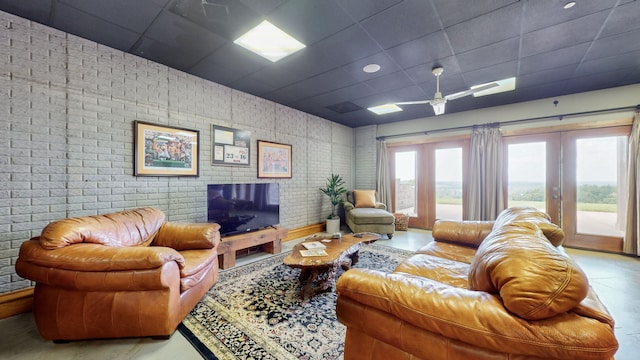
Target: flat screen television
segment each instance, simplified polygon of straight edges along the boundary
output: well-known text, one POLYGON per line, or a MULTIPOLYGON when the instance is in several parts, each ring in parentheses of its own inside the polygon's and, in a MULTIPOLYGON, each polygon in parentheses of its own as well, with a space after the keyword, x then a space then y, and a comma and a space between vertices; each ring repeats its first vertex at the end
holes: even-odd
POLYGON ((208 203, 208 222, 215 222, 221 226, 220 231, 221 236, 225 236, 254 231, 279 224, 279 183, 245 183, 243 184, 209 184, 207 189, 208 203))

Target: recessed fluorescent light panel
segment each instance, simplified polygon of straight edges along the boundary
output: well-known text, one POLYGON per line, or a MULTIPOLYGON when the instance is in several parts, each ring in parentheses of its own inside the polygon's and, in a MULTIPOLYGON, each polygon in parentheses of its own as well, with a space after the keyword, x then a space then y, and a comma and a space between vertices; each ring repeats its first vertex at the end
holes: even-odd
POLYGON ((288 34, 278 28, 266 20, 261 23, 233 42, 273 62, 275 62, 306 47, 306 46, 288 34))
POLYGON ((484 96, 514 90, 516 83, 516 77, 511 77, 513 78, 509 78, 488 83, 472 86, 471 85, 470 89, 478 88, 489 84, 496 83, 498 84, 498 86, 482 91, 473 94, 474 97, 484 96))
POLYGON ((402 111, 403 111, 402 108, 401 108, 394 104, 383 104, 385 105, 381 105, 373 107, 367 108, 369 111, 373 112, 378 115, 380 115, 397 112, 402 111))

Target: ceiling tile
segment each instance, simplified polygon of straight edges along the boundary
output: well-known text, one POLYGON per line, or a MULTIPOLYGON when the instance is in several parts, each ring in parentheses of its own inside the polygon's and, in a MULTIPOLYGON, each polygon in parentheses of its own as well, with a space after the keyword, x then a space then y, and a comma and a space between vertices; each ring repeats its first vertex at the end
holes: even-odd
POLYGON ((468 0, 432 0, 436 10, 445 28, 489 13, 519 1, 517 0, 474 0, 471 7, 468 0))
POLYGON ((465 81, 468 87, 481 84, 516 76, 517 66, 517 61, 512 61, 490 67, 464 73, 465 81))
POLYGON ((603 68, 608 69, 607 73, 616 69, 622 69, 637 68, 640 64, 640 50, 639 50, 621 54, 605 57, 583 62, 579 67, 574 76, 583 76, 601 73, 603 68))
POLYGON ((448 58, 452 53, 444 33, 440 31, 390 49, 387 52, 401 67, 408 68, 418 65, 432 62, 435 63, 440 59, 448 58))
POLYGON ((343 66, 343 70, 355 78, 361 81, 364 81, 384 75, 392 73, 400 70, 391 57, 386 52, 381 52, 365 58, 364 58, 343 66), (363 71, 363 67, 370 64, 378 64, 380 67, 380 71, 373 73, 367 73, 363 71))
MULTIPOLYGON (((477 98, 465 97, 447 104, 447 113, 557 96, 590 90, 640 83, 640 0, 580 0, 571 10, 560 10, 561 0, 210 0, 203 6, 202 0, 139 0, 135 1, 63 0, 0 0, 0 9, 55 28, 230 87, 349 126, 367 125, 434 116, 431 106, 405 106, 402 112, 380 117, 364 109, 341 114, 326 107, 353 102, 362 108, 392 101, 425 100, 434 97, 436 80, 431 71, 434 66, 444 67, 440 88, 444 95, 468 89, 469 85, 517 76, 516 91, 477 98), (269 19, 307 44, 306 48, 274 63, 233 44, 232 40, 263 19, 269 19), (375 62, 383 67, 375 74, 363 73, 362 66, 375 62)), ((40 45, 41 38, 31 37, 32 45, 40 45)), ((22 35, 15 42, 26 41, 22 35)))
POLYGON ((526 74, 559 67, 570 64, 577 64, 582 60, 590 46, 592 42, 587 42, 581 44, 543 53, 538 54, 526 57, 520 60, 520 66, 519 70, 520 74, 526 74))
POLYGON ((520 39, 519 37, 515 37, 503 41, 465 52, 456 55, 460 69, 465 72, 479 69, 518 59, 520 39))
POLYGON ((522 42, 522 48, 521 55, 524 57, 567 47, 586 42, 592 41, 598 33, 608 14, 608 11, 604 11, 567 22, 524 34, 522 42))
POLYGON ((134 44, 139 40, 140 34, 116 25, 91 15, 84 15, 81 11, 63 4, 59 4, 56 8, 56 14, 52 22, 55 27, 64 31, 71 33, 92 33, 89 39, 122 51, 129 51, 134 44))
POLYGON ((267 17, 269 21, 301 42, 308 46, 317 42, 353 25, 355 21, 347 14, 333 1, 301 0, 294 0, 286 3, 278 8, 267 17))
POLYGON ((364 0, 360 1, 346 0, 337 0, 337 3, 351 16, 357 21, 361 21, 390 7, 404 0, 364 0))
POLYGON ((445 30, 450 40, 453 50, 456 54, 468 51, 482 46, 491 44, 515 37, 520 35, 521 5, 516 3, 512 5, 504 7, 486 15, 469 20, 447 28, 445 30))
POLYGON ((0 2, 0 10, 33 20, 40 23, 47 24, 50 18, 51 2, 53 0, 34 0, 30 1, 17 1, 5 2, 7 1, 0 2))
POLYGON ((428 2, 423 0, 405 0, 375 15, 362 22, 362 25, 373 38, 384 50, 421 37, 428 34, 441 30, 440 24, 428 2))
POLYGON ((640 10, 640 1, 636 0, 620 6, 614 9, 611 15, 608 19, 599 37, 605 37, 630 31, 640 29, 640 10))
MULTIPOLYGON (((134 1, 126 0, 93 1, 81 0, 60 0, 56 9, 57 12, 64 4, 113 24, 114 24, 138 33, 143 33, 158 15, 166 4, 167 0, 160 1, 148 0, 138 0, 134 1), (120 9, 126 6, 129 11, 121 11, 120 9)), ((68 18, 64 21, 72 19, 68 18)))
POLYGON ((228 69, 233 68, 235 72, 245 75, 251 73, 255 72, 273 63, 260 56, 250 56, 247 51, 247 50, 231 42, 217 49, 204 60, 209 64, 223 66, 228 69))
POLYGON ((326 106, 344 101, 350 101, 355 99, 369 96, 375 94, 375 90, 374 90, 365 84, 361 83, 355 84, 329 92, 312 97, 312 100, 318 104, 324 106, 326 106))
POLYGON ((570 21, 605 10, 611 9, 615 4, 617 0, 598 0, 578 1, 576 6, 569 9, 563 9, 563 6, 569 1, 565 0, 547 0, 545 1, 527 1, 526 3, 523 27, 524 32, 529 32, 570 21))
POLYGON ((601 58, 619 54, 623 54, 637 50, 640 50, 640 29, 631 31, 596 40, 593 45, 589 50, 585 59, 589 60, 601 58))
POLYGON ((372 88, 374 91, 381 92, 408 87, 416 84, 403 72, 399 72, 401 71, 386 75, 369 80, 365 81, 365 84, 372 88))
POLYGON ((516 80, 516 87, 519 89, 531 86, 536 86, 545 83, 568 79, 572 77, 578 65, 577 63, 563 66, 544 70, 519 76, 516 80))

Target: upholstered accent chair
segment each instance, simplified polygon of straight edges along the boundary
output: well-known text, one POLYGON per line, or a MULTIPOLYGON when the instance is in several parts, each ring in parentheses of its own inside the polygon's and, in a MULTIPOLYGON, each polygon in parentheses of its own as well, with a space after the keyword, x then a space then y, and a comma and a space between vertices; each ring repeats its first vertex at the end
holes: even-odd
POLYGON ((375 190, 353 190, 347 192, 344 204, 345 214, 345 220, 348 226, 354 233, 367 232, 371 232, 381 234, 386 234, 390 240, 395 232, 395 216, 386 210, 386 205, 376 200, 376 194, 375 190))

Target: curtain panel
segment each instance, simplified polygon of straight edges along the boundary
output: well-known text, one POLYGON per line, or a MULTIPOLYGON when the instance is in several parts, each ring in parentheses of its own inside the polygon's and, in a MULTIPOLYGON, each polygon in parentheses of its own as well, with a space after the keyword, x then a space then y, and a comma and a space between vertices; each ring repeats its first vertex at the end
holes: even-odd
POLYGON ((640 256, 640 214, 639 210, 640 206, 640 117, 640 111, 636 111, 628 144, 628 183, 627 214, 624 240, 623 241, 623 252, 631 255, 640 256))
POLYGON ((470 148, 469 180, 466 205, 465 203, 467 220, 494 220, 504 208, 503 181, 503 149, 502 134, 500 128, 495 124, 487 124, 489 125, 474 126, 471 137, 470 148))

